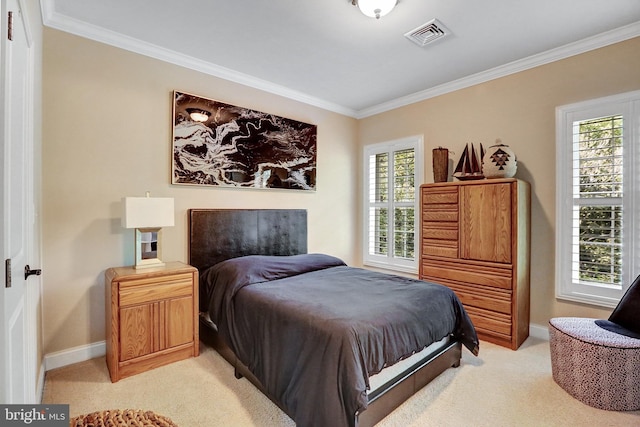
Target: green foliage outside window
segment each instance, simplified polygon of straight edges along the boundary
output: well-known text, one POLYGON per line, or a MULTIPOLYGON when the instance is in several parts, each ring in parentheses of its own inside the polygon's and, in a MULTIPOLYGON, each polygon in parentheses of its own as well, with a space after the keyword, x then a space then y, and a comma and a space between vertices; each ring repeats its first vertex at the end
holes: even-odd
POLYGON ((581 200, 578 213, 579 223, 579 277, 581 281, 594 282, 609 285, 621 285, 622 269, 622 227, 623 223, 622 200, 623 179, 622 170, 623 140, 621 115, 579 122, 578 156, 579 160, 579 186, 576 190, 581 200), (590 204, 589 200, 602 200, 609 199, 603 202, 590 204))
POLYGON ((415 259, 415 210, 413 206, 415 199, 415 151, 410 149, 393 152, 393 179, 390 180, 389 156, 385 153, 375 155, 375 177, 374 198, 376 202, 388 202, 389 186, 391 180, 393 187, 393 202, 396 207, 391 210, 384 208, 375 208, 375 220, 376 226, 374 238, 374 254, 389 255, 389 240, 390 224, 389 213, 393 211, 393 249, 395 258, 415 259), (404 204, 408 206, 397 206, 404 204))

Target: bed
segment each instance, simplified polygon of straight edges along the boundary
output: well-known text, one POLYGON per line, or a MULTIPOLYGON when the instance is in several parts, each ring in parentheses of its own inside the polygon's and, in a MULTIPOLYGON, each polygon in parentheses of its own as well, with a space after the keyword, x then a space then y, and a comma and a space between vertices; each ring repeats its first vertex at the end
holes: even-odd
POLYGON ((267 209, 263 210, 190 209, 189 214, 189 263, 200 271, 201 338, 212 346, 234 367, 236 378, 245 377, 275 403, 301 427, 324 426, 372 426, 446 369, 459 366, 463 345, 477 355, 478 341, 473 325, 453 292, 443 286, 347 266, 340 259, 324 254, 307 254, 307 216, 305 210, 267 209), (440 314, 424 316, 425 312, 440 314), (401 295, 412 293, 407 299, 401 295))

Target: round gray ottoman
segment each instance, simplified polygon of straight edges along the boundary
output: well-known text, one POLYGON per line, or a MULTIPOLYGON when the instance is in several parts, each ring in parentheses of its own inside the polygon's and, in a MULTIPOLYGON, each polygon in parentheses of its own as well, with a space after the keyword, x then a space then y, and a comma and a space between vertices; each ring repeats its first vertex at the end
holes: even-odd
POLYGON ((552 372, 554 381, 572 396, 590 406, 606 410, 627 411, 640 409, 640 340, 605 330, 594 323, 596 319, 568 317, 560 317, 549 320, 550 345, 552 372))

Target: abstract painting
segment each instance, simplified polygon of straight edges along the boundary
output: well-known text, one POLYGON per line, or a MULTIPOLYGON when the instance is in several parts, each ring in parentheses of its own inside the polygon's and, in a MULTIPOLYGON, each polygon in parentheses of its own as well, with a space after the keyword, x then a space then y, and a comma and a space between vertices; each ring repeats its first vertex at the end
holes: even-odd
POLYGON ((172 179, 172 184, 200 185, 251 188, 274 188, 304 190, 316 190, 316 150, 317 126, 196 96, 174 90, 174 105, 172 179))

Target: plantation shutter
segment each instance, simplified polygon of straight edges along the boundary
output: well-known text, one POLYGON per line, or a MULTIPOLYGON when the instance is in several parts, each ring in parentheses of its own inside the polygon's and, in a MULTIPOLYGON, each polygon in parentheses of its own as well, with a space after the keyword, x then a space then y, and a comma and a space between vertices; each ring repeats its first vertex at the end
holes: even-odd
POLYGON ((370 201, 369 212, 369 253, 373 254, 386 256, 389 254, 388 249, 389 222, 388 224, 389 208, 389 154, 385 152, 371 155, 369 159, 369 165, 370 169, 369 176, 370 201))
POLYGON ((572 251, 572 273, 574 282, 589 285, 622 288, 623 248, 623 117, 619 115, 573 122, 573 212, 572 251))
POLYGON ((366 188, 365 213, 365 241, 364 264, 396 269, 403 271, 415 272, 417 268, 416 230, 417 176, 421 175, 422 167, 419 162, 421 150, 421 138, 413 137, 365 147, 365 184, 366 188))
POLYGON ((615 307, 626 290, 640 272, 640 172, 640 90, 556 107, 556 262, 556 298, 606 307, 615 307))
POLYGON ((414 226, 415 222, 415 149, 410 149, 398 150, 393 153, 393 165, 394 199, 393 204, 394 211, 393 222, 394 250, 393 255, 396 257, 412 260, 416 257, 414 252, 415 234, 414 226))

